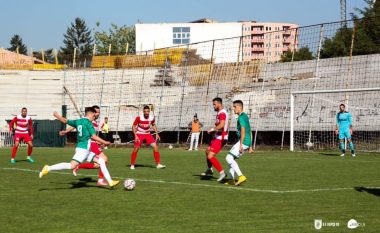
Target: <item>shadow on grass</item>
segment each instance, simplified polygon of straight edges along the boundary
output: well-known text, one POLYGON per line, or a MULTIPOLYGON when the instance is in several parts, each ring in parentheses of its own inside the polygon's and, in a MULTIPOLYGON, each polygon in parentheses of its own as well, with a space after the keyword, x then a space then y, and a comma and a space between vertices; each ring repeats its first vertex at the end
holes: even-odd
POLYGON ((318 154, 321 154, 319 155, 328 156, 333 156, 337 157, 340 155, 336 153, 333 153, 323 152, 318 154))
POLYGON ((200 180, 215 180, 216 178, 212 176, 208 176, 198 175, 192 175, 195 177, 199 177, 200 180))
POLYGON ((359 187, 355 187, 355 190, 359 192, 366 192, 373 195, 380 197, 380 189, 378 188, 373 188, 359 187))
MULTIPOLYGON (((155 168, 156 170, 156 166, 152 165, 139 164, 135 164, 135 168, 140 168, 138 167, 143 168, 155 168)), ((129 164, 130 165, 125 165, 128 167, 132 166, 129 164)))
POLYGON ((107 188, 105 187, 94 185, 87 185, 90 183, 95 183, 98 181, 91 179, 93 178, 86 177, 84 178, 80 178, 79 180, 70 182, 68 183, 62 183, 52 182, 50 183, 59 184, 71 184, 71 187, 59 188, 45 188, 38 190, 40 191, 55 190, 66 189, 70 189, 87 188, 107 188))

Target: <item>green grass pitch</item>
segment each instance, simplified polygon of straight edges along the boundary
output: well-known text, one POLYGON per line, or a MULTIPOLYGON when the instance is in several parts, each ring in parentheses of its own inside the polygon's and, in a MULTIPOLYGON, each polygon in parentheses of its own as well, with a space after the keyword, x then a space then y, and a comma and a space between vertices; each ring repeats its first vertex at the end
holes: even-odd
MULTIPOLYGON (((314 227, 314 219, 321 219, 326 223, 339 223, 339 227, 323 226, 319 232, 348 232, 347 221, 354 218, 362 225, 351 232, 380 232, 380 155, 373 153, 359 153, 355 159, 347 155, 343 158, 339 157, 339 152, 302 153, 298 152, 269 151, 246 154, 238 162, 248 181, 239 187, 228 186, 216 182, 217 173, 212 179, 201 179, 199 174, 205 170, 204 151, 190 152, 180 149, 161 149, 162 163, 168 165, 165 170, 156 170, 152 151, 147 148, 140 150, 137 160, 137 168, 133 171, 129 169, 131 149, 109 149, 105 151, 109 158, 109 169, 112 176, 120 179, 133 178, 137 183, 136 190, 126 192, 120 184, 114 191, 96 187, 97 170, 80 170, 77 177, 72 176, 71 171, 51 173, 41 179, 38 178, 38 171, 46 164, 52 164, 71 160, 74 148, 35 148, 33 158, 37 161, 33 165, 25 161, 26 149, 20 149, 16 158, 18 162, 14 165, 10 164, 10 149, 0 149, 0 166, 0 232, 189 232, 318 232, 314 227)), ((226 150, 217 155, 227 172, 225 158, 226 150)))

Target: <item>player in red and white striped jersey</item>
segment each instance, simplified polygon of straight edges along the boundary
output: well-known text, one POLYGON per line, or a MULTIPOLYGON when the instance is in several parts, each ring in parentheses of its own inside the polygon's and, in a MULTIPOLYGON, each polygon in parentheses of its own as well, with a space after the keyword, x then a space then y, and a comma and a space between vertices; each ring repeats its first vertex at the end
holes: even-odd
POLYGON ((228 113, 223 107, 221 98, 218 97, 213 99, 213 105, 214 109, 217 113, 216 118, 215 127, 208 130, 209 134, 215 131, 215 137, 212 141, 210 146, 206 149, 206 159, 208 167, 206 171, 200 175, 202 176, 211 175, 213 174, 212 167, 213 165, 217 169, 220 175, 217 181, 220 182, 226 178, 226 174, 223 169, 219 161, 215 157, 220 151, 227 142, 228 140, 228 126, 229 128, 228 113))
POLYGON ((150 116, 150 106, 144 106, 143 110, 143 114, 137 117, 136 118, 132 126, 132 128, 135 138, 134 145, 134 149, 132 153, 131 160, 131 170, 135 169, 135 162, 139 148, 140 148, 144 140, 147 145, 149 145, 153 148, 156 165, 157 169, 161 169, 167 166, 160 164, 160 155, 156 141, 156 140, 160 140, 160 136, 158 134, 154 116, 150 116), (150 134, 151 128, 155 131, 156 139, 154 139, 151 133, 150 134))
POLYGON ((31 158, 31 157, 33 146, 32 142, 33 138, 33 125, 31 117, 27 115, 27 108, 23 107, 21 110, 21 114, 14 117, 10 123, 9 126, 10 133, 13 133, 13 129, 15 130, 15 134, 14 138, 15 142, 12 152, 11 158, 11 162, 13 165, 16 161, 15 159, 18 147, 21 140, 28 144, 28 153, 27 160, 32 163, 35 161, 31 158))
MULTIPOLYGON (((91 153, 90 155, 87 161, 87 162, 79 164, 76 168, 73 169, 73 173, 75 177, 77 174, 78 169, 99 169, 99 173, 98 178, 97 185, 100 186, 107 186, 108 184, 106 180, 105 181, 104 176, 102 172, 99 168, 100 167, 98 163, 93 162, 94 158, 97 158, 102 157, 104 160, 107 167, 108 165, 108 158, 104 153, 102 150, 100 145, 96 142, 92 140, 91 139, 90 148, 91 153)), ((97 134, 99 132, 99 128, 98 124, 96 120, 99 117, 100 113, 100 107, 96 105, 95 105, 91 107, 94 108, 96 112, 95 113, 95 120, 92 121, 92 123, 97 134)), ((63 136, 75 129, 74 127, 71 127, 66 130, 60 132, 60 135, 63 136)))

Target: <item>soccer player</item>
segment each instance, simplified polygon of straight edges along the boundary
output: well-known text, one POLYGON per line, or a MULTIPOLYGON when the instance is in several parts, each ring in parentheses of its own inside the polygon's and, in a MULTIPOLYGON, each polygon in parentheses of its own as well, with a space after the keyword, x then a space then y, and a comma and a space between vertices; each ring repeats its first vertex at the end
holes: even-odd
POLYGON ((226 178, 226 174, 223 169, 219 161, 215 157, 220 151, 227 142, 228 140, 228 115, 227 111, 223 108, 222 99, 218 97, 213 99, 213 105, 214 109, 217 113, 216 118, 215 127, 207 131, 209 134, 215 131, 215 138, 211 141, 211 145, 207 148, 206 153, 206 159, 208 168, 205 172, 201 174, 202 176, 213 175, 212 165, 216 168, 220 174, 217 180, 219 182, 226 178))
POLYGON ((245 150, 249 149, 249 153, 253 152, 252 145, 252 133, 249 120, 247 114, 243 112, 243 102, 240 100, 235 100, 233 103, 233 107, 234 113, 238 115, 237 126, 237 135, 239 140, 231 149, 226 157, 226 160, 230 168, 229 172, 232 178, 231 183, 227 182, 226 184, 232 184, 239 185, 247 180, 247 179, 242 173, 236 160, 240 158, 245 150), (236 184, 234 179, 235 173, 239 176, 236 184))
POLYGON ((200 133, 202 129, 202 124, 197 117, 197 114, 195 114, 193 119, 192 122, 189 123, 189 127, 191 130, 191 135, 190 146, 189 151, 193 150, 194 140, 195 142, 195 149, 197 152, 198 148, 198 144, 200 133))
MULTIPOLYGON (((89 158, 90 154, 89 147, 90 149, 90 139, 95 140, 101 144, 108 145, 111 143, 104 140, 97 136, 94 128, 91 121, 95 120, 95 116, 96 110, 92 107, 87 107, 85 110, 85 117, 77 120, 68 120, 59 115, 57 112, 54 112, 54 116, 60 121, 65 124, 75 127, 77 130, 77 140, 76 151, 70 163, 61 163, 50 166, 49 165, 45 165, 39 174, 40 179, 45 175, 47 175, 51 171, 69 169, 74 169, 81 163, 85 160, 89 158)), ((114 187, 120 182, 112 179, 106 166, 105 159, 101 156, 97 158, 93 158, 93 162, 94 161, 99 164, 101 170, 110 187, 114 187)))
POLYGON ((15 158, 19 144, 21 140, 28 144, 27 160, 31 163, 35 162, 34 161, 31 157, 33 146, 32 139, 33 141, 33 123, 31 117, 27 115, 27 109, 28 108, 24 107, 21 110, 21 114, 14 117, 11 121, 9 125, 9 129, 11 134, 13 133, 13 129, 14 125, 16 125, 15 130, 15 134, 14 139, 15 143, 13 148, 12 151, 11 160, 11 164, 15 164, 16 162, 15 158))
POLYGON ((135 162, 139 149, 144 141, 153 148, 156 165, 156 169, 162 169, 167 167, 160 163, 160 155, 156 141, 160 140, 160 137, 158 133, 157 128, 155 121, 155 117, 150 115, 150 106, 143 106, 143 114, 135 118, 135 120, 132 126, 133 133, 135 138, 134 143, 134 149, 131 156, 131 164, 130 169, 135 170, 135 162), (151 128, 154 130, 156 139, 155 140, 150 132, 151 128))
POLYGON ((351 151, 353 157, 357 156, 355 154, 354 145, 351 138, 352 133, 353 129, 352 124, 352 118, 350 113, 346 111, 345 110, 345 106, 344 104, 340 104, 339 109, 340 107, 340 111, 337 113, 336 118, 336 129, 335 131, 336 135, 339 135, 340 147, 340 148, 342 152, 341 157, 345 156, 345 145, 344 140, 346 137, 349 143, 349 147, 351 151))
MULTIPOLYGON (((90 150, 91 152, 89 158, 86 160, 89 162, 79 164, 76 168, 73 169, 73 175, 77 177, 77 173, 78 169, 99 169, 99 177, 97 183, 98 186, 105 186, 108 184, 106 180, 105 181, 104 176, 102 172, 99 168, 100 168, 99 164, 93 162, 93 159, 96 158, 102 157, 105 161, 107 168, 108 166, 108 158, 104 153, 101 148, 101 147, 96 141, 92 140, 91 139, 91 143, 90 150)), ((96 105, 93 105, 95 106, 91 106, 95 109, 95 120, 92 121, 92 123, 96 133, 100 132, 99 131, 99 128, 96 120, 97 120, 100 114, 100 107, 96 105)), ((76 128, 70 127, 64 131, 60 131, 60 136, 63 136, 72 131, 76 128)))

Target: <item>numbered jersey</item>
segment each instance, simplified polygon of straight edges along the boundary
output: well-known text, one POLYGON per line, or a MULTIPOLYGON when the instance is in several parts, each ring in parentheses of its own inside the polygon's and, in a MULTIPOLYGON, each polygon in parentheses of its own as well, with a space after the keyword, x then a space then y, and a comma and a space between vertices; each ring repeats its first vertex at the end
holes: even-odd
POLYGON ((87 118, 80 118, 82 119, 72 120, 68 120, 67 123, 69 125, 76 128, 77 130, 77 148, 81 148, 84 149, 89 150, 90 146, 91 137, 96 134, 95 130, 91 121, 87 118))

